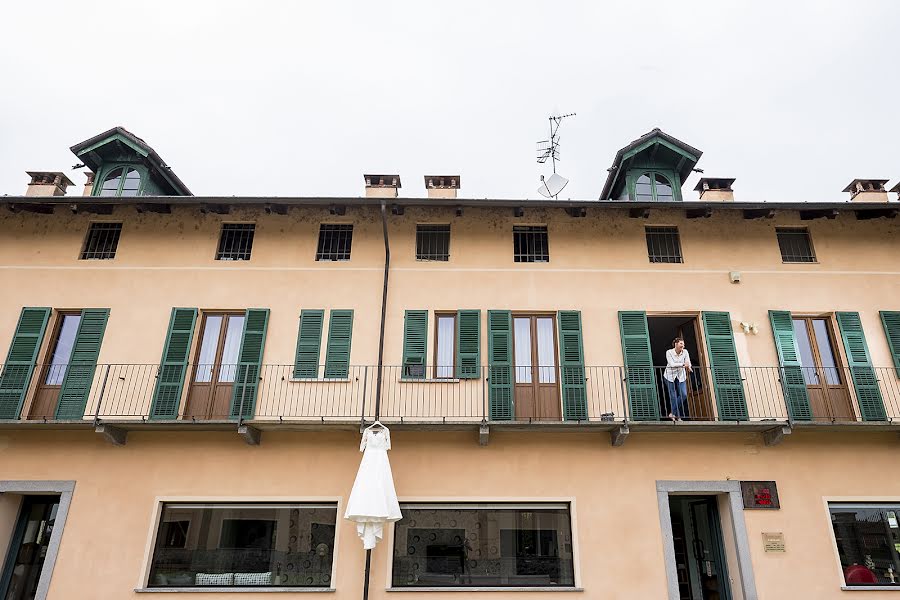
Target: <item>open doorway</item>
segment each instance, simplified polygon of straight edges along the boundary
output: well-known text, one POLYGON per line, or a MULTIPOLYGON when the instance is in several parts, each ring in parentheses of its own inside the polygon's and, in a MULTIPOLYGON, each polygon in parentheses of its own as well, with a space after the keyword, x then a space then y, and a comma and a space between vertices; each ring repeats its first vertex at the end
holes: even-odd
POLYGON ((670 495, 669 504, 679 600, 731 600, 732 596, 729 581, 724 540, 716 495, 699 496, 670 495))
POLYGON ((681 315, 648 315, 647 319, 650 339, 651 356, 655 367, 661 416, 672 412, 663 374, 667 363, 666 352, 673 347, 672 342, 677 337, 683 338, 693 366, 693 373, 689 374, 686 382, 687 396, 685 420, 712 420, 714 416, 711 389, 708 378, 699 323, 699 314, 685 314, 681 315))

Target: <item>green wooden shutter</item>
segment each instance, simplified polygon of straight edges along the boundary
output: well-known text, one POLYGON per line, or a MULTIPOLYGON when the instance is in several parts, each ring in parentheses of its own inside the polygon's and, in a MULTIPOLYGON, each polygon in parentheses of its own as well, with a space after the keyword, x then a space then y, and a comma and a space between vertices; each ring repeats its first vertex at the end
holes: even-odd
POLYGON ((51 309, 46 307, 23 307, 0 378, 0 419, 18 419, 36 365, 38 353, 44 336, 51 309))
POLYGON ((886 421, 886 414, 881 393, 875 371, 872 366, 868 349, 858 312, 837 312, 836 316, 843 340, 845 350, 849 364, 850 372, 854 385, 861 414, 864 421, 886 421))
POLYGON ((898 377, 900 377, 900 312, 896 311, 881 311, 880 314, 895 368, 898 377))
POLYGON ((71 355, 60 390, 56 414, 56 419, 82 419, 92 386, 99 353, 109 314, 109 309, 84 309, 82 312, 71 355))
POLYGON ((500 310, 489 310, 488 314, 489 396, 489 419, 494 420, 512 420, 515 416, 513 396, 512 331, 512 320, 510 311, 500 310))
POLYGON ((353 315, 353 310, 331 310, 330 315, 329 327, 324 370, 324 378, 344 379, 349 377, 349 372, 353 315))
POLYGON ((786 406, 791 419, 799 421, 807 421, 812 419, 812 415, 806 383, 803 374, 801 362, 794 333, 792 316, 790 311, 782 311, 770 310, 769 315, 772 328, 781 371, 781 380, 786 406))
POLYGON ((301 310, 293 378, 318 378, 321 340, 324 318, 324 310, 301 310))
POLYGON ((563 402, 563 415, 565 420, 584 420, 588 419, 586 396, 585 373, 582 336, 581 315, 580 311, 558 311, 558 319, 560 355, 561 387, 563 402))
POLYGON ((729 312, 705 312, 702 315, 714 389, 720 420, 737 421, 748 421, 748 413, 741 372, 735 346, 729 312))
POLYGON ((480 310, 459 310, 457 314, 457 336, 456 345, 457 349, 456 366, 456 378, 461 379, 476 379, 480 377, 480 310))
POLYGON ((243 332, 232 396, 231 411, 231 418, 252 418, 255 414, 255 404, 258 392, 265 341, 270 310, 255 308, 246 310, 243 332))
POLYGON ((401 377, 407 379, 420 379, 425 377, 426 371, 427 335, 427 318, 428 314, 426 310, 406 310, 404 316, 403 359, 403 364, 401 377))
POLYGON ((198 312, 198 308, 173 308, 171 314, 150 412, 150 419, 172 419, 177 418, 189 356, 193 333, 198 312))
POLYGON ((652 360, 646 311, 619 311, 618 315, 625 368, 625 375, 630 411, 630 419, 638 421, 656 421, 660 419, 657 382, 652 360))

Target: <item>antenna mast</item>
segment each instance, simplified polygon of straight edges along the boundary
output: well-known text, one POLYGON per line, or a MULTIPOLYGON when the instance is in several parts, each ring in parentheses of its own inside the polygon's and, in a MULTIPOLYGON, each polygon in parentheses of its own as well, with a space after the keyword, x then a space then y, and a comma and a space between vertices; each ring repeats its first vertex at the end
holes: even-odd
POLYGON ((542 174, 541 179, 541 186, 537 191, 548 198, 556 198, 569 181, 556 173, 556 163, 559 159, 559 128, 563 119, 576 116, 576 112, 562 115, 550 116, 549 121, 550 139, 537 142, 537 164, 544 164, 550 159, 553 173, 547 182, 542 174))

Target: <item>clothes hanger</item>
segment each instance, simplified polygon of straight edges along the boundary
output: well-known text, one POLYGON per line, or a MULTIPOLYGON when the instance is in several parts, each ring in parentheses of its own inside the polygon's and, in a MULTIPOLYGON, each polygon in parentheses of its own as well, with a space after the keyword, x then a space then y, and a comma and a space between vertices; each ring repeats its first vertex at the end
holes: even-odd
POLYGON ((376 427, 376 426, 382 429, 388 429, 379 421, 381 420, 376 419, 370 426, 366 427, 364 431, 367 431, 376 427))

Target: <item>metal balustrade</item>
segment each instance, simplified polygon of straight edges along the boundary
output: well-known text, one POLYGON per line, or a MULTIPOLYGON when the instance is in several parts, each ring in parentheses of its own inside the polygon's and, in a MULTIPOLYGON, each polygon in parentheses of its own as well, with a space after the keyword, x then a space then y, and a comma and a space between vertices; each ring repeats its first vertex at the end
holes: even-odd
MULTIPOLYGON (((324 377, 324 366, 318 368, 316 377, 295 377, 295 365, 262 365, 258 370, 239 365, 187 365, 179 397, 177 380, 159 382, 161 372, 171 379, 171 370, 162 370, 158 364, 100 364, 93 368, 76 364, 84 378, 80 388, 88 393, 80 419, 57 408, 66 368, 58 365, 36 365, 19 419, 3 420, 125 422, 159 423, 196 422, 241 422, 293 424, 360 423, 373 420, 380 370, 374 366, 352 366, 327 370, 342 377, 324 377)), ((584 366, 583 393, 577 372, 561 373, 557 367, 528 368, 528 377, 518 372, 521 368, 481 366, 478 378, 435 378, 428 375, 448 374, 448 368, 385 366, 381 368, 381 420, 386 423, 460 424, 485 422, 545 423, 664 422, 672 409, 665 383, 666 367, 584 366), (583 407, 571 419, 564 405, 583 407), (573 386, 560 385, 562 374, 572 380, 573 386), (508 398, 505 412, 496 408, 508 398), (504 378, 510 383, 504 387, 497 382, 504 378), (524 384, 533 375, 538 381, 524 384)), ((900 372, 894 367, 823 369, 764 367, 719 368, 695 367, 686 379, 687 397, 683 414, 684 422, 798 422, 831 423, 870 421, 900 424, 900 372), (861 389, 865 406, 861 409, 859 399, 861 389)), ((10 394, 0 387, 0 401, 9 402, 10 394)), ((22 380, 22 366, 11 366, 22 380)), ((74 401, 79 409, 83 394, 74 401)))

